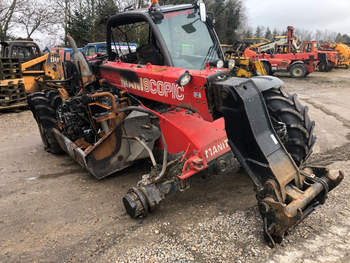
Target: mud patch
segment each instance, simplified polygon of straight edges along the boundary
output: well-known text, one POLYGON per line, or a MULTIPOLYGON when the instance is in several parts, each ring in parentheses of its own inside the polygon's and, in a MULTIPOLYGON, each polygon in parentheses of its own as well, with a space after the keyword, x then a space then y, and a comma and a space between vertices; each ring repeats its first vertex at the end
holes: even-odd
POLYGON ((313 154, 310 158, 308 162, 314 165, 329 165, 335 162, 340 161, 349 161, 350 159, 350 143, 348 143, 344 145, 339 147, 334 148, 323 153, 321 153, 313 154))
POLYGON ((58 178, 58 177, 70 175, 80 173, 85 173, 85 171, 81 168, 79 169, 73 169, 61 172, 46 174, 39 175, 37 178, 40 179, 51 179, 58 178))

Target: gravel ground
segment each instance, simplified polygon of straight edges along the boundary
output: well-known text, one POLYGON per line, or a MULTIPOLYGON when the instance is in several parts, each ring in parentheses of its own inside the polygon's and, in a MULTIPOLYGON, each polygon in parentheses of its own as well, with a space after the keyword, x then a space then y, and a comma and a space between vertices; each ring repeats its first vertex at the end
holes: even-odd
POLYGON ((314 73, 304 80, 284 78, 289 91, 298 93, 303 103, 309 105, 311 118, 317 121, 316 132, 318 140, 311 163, 327 165, 332 174, 342 169, 346 177, 340 186, 330 193, 326 203, 289 233, 282 244, 272 249, 267 246, 262 237, 262 223, 257 207, 252 185, 246 174, 242 172, 232 175, 225 175, 194 179, 192 188, 167 199, 154 213, 142 220, 132 220, 125 214, 120 200, 130 186, 134 185, 148 167, 142 162, 116 175, 101 181, 94 180, 67 156, 53 156, 43 150, 35 123, 29 111, 0 114, 0 262, 274 262, 350 262, 350 208, 349 204, 350 144, 349 140, 350 118, 350 73, 344 70, 337 70, 329 73, 314 73))

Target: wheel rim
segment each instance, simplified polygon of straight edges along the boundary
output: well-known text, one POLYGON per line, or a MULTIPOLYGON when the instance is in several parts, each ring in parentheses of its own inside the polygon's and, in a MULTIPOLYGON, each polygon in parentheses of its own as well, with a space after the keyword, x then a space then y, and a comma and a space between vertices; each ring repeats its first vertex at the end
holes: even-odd
POLYGON ((299 77, 303 76, 303 70, 302 69, 298 67, 299 68, 294 68, 293 71, 293 75, 297 77, 299 77))

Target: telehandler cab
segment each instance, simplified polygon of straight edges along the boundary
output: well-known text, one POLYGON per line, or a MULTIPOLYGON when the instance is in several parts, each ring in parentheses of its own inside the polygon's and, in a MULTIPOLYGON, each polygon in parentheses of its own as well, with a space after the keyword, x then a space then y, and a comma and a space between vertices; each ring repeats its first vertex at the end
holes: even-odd
POLYGON ((311 153, 315 140, 313 133, 315 123, 309 119, 307 108, 302 105, 295 96, 288 94, 283 88, 283 82, 277 78, 269 76, 260 76, 247 79, 234 77, 233 61, 225 61, 212 21, 206 16, 204 3, 162 6, 154 2, 149 9, 128 10, 110 17, 107 23, 107 57, 103 57, 89 65, 77 48, 73 39, 69 38, 74 50, 73 61, 76 66, 68 78, 70 82, 36 92, 28 96, 28 103, 37 122, 46 150, 53 153, 65 151, 99 180, 133 164, 137 159, 150 158, 152 165, 148 174, 143 175, 137 186, 131 188, 122 199, 127 212, 133 218, 144 217, 150 212, 169 194, 187 189, 190 185, 190 178, 204 172, 211 174, 234 172, 237 159, 255 184, 256 196, 264 224, 264 235, 270 246, 282 241, 284 234, 308 215, 320 204, 324 202, 328 192, 338 185, 344 176, 340 171, 338 176, 330 176, 327 168, 306 166, 305 162, 311 153), (112 51, 112 42, 138 43, 136 51, 121 55, 112 51))

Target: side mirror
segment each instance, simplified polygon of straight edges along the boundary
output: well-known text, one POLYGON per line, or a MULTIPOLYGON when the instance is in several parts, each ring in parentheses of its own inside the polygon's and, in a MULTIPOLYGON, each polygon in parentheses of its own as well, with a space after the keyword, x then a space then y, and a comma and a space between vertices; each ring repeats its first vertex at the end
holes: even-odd
POLYGON ((199 4, 197 5, 199 5, 200 19, 202 22, 206 22, 206 15, 207 17, 205 3, 204 4, 203 0, 199 0, 199 4))
POLYGON ((214 26, 215 24, 215 17, 213 12, 207 12, 207 21, 210 25, 214 26))

